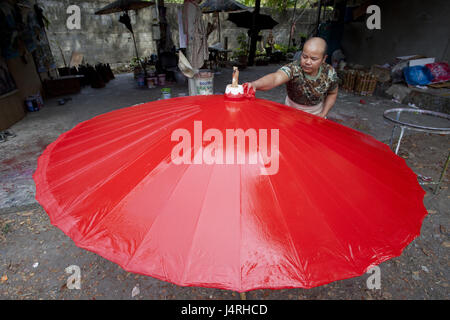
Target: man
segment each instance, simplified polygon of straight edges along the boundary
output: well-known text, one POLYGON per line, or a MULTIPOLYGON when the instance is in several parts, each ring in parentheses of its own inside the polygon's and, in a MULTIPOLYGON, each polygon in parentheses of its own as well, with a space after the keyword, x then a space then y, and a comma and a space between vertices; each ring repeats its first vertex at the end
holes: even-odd
POLYGON ((326 58, 327 44, 322 38, 314 37, 305 42, 300 59, 284 66, 275 72, 267 75, 255 81, 248 83, 248 88, 252 87, 255 91, 260 90, 265 91, 286 83, 287 93, 285 104, 303 111, 325 118, 335 103, 338 93, 338 80, 337 75, 333 67, 325 63, 326 58))

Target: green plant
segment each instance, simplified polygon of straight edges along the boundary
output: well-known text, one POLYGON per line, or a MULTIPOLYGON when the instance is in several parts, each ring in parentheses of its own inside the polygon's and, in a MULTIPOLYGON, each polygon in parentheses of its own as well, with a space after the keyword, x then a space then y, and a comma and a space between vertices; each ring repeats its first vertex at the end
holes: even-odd
POLYGON ((271 60, 267 57, 261 56, 260 57, 256 57, 255 60, 255 64, 258 65, 267 65, 270 61, 271 60))
POLYGON ((261 55, 262 56, 258 56, 254 59, 256 60, 260 60, 264 61, 268 60, 266 61, 270 60, 267 56, 261 55))
POLYGON ((296 46, 290 46, 287 50, 287 52, 291 52, 294 53, 298 51, 300 49, 296 46))
POLYGON ((248 38, 246 34, 244 33, 240 33, 237 38, 237 40, 239 47, 233 50, 232 58, 234 59, 238 58, 242 56, 247 56, 248 54, 248 38))
POLYGON ((281 52, 285 54, 287 53, 287 46, 280 44, 274 44, 274 49, 281 52))
POLYGON ((305 33, 299 33, 296 35, 300 38, 305 38, 306 39, 307 38, 307 34, 305 33))
POLYGON ((264 50, 256 50, 256 56, 261 56, 266 54, 266 51, 264 50))
POLYGON ((237 58, 241 56, 246 56, 248 54, 247 51, 248 50, 244 50, 239 48, 234 50, 233 51, 232 58, 237 58))
POLYGON ((132 58, 130 62, 130 67, 132 68, 139 67, 141 66, 141 62, 138 58, 137 60, 137 57, 133 57, 135 58, 132 58))
POLYGON ((289 53, 289 52, 294 53, 298 51, 300 49, 296 46, 291 46, 289 47, 285 45, 279 44, 274 44, 274 49, 280 51, 284 54, 289 53))

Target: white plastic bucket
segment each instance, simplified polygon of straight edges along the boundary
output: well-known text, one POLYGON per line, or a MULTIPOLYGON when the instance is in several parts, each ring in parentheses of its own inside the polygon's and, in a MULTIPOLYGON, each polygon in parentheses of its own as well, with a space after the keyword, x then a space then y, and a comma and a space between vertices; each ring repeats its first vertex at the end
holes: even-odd
POLYGON ((171 89, 169 88, 163 88, 162 90, 161 88, 162 99, 170 99, 171 97, 171 89))
POLYGON ((189 79, 189 95, 213 95, 214 89, 214 73, 209 70, 205 69, 201 69, 192 79, 189 79))

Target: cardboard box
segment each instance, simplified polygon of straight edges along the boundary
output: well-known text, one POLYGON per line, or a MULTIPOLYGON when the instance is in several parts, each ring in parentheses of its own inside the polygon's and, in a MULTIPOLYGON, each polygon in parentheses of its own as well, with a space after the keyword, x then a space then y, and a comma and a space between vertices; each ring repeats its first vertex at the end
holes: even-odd
POLYGON ((426 64, 433 63, 435 62, 435 58, 424 58, 422 59, 418 59, 410 60, 409 63, 409 67, 416 66, 425 66, 426 64))

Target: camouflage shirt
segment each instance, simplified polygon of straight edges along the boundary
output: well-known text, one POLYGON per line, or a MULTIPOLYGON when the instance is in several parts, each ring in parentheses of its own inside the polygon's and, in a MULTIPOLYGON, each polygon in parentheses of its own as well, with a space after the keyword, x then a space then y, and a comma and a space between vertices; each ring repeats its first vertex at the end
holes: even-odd
POLYGON ((333 67, 326 63, 322 63, 316 76, 310 76, 303 72, 300 63, 300 59, 284 66, 279 69, 285 72, 288 76, 290 80, 286 84, 288 97, 294 102, 302 105, 313 106, 323 102, 329 92, 335 90, 338 86, 338 79, 337 74, 333 67))

